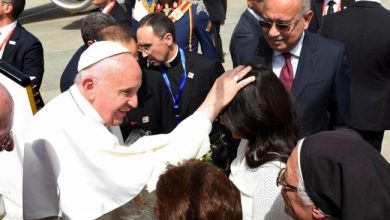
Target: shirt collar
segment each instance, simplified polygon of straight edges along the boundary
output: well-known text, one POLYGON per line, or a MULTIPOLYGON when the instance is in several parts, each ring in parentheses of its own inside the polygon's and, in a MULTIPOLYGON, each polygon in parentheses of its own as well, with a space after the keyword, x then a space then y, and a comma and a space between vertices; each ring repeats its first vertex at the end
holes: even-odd
MULTIPOLYGON (((300 57, 300 55, 302 48, 303 41, 305 33, 303 31, 303 33, 299 41, 298 42, 298 43, 293 49, 289 51, 292 55, 298 58, 300 57)), ((273 50, 273 55, 274 57, 279 55, 283 53, 280 52, 275 50, 273 50)))
POLYGON ((81 93, 77 85, 72 85, 70 89, 69 88, 69 92, 75 103, 81 112, 88 120, 99 124, 103 124, 104 125, 105 123, 99 114, 95 109, 81 93))
POLYGON ((167 68, 171 68, 173 67, 175 63, 172 61, 176 61, 175 60, 178 56, 179 50, 178 45, 175 45, 176 49, 176 52, 174 56, 166 62, 164 64, 167 68))
POLYGON ((114 3, 115 5, 115 1, 111 2, 110 4, 106 5, 102 11, 102 13, 106 14, 109 9, 113 6, 114 3))
POLYGON ((339 5, 341 1, 342 0, 324 0, 325 5, 329 5, 327 4, 331 1, 334 1, 335 3, 335 5, 339 5))
POLYGON ((260 14, 259 16, 253 9, 249 8, 247 9, 259 22, 260 18, 260 14))
POLYGON ((1 35, 5 35, 15 28, 17 24, 17 21, 15 21, 7 25, 0 28, 0 31, 1 35))

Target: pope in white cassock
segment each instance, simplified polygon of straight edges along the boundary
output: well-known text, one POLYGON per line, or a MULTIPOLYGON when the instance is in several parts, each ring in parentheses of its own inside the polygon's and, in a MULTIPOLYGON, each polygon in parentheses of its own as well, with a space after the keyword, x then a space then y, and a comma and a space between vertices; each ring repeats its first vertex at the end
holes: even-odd
POLYGON ((23 211, 24 219, 36 219, 61 215, 65 219, 95 219, 129 202, 146 186, 148 191, 153 191, 160 174, 165 171, 167 163, 176 164, 184 159, 199 158, 209 151, 209 143, 208 134, 211 129, 211 123, 222 109, 228 104, 242 87, 254 80, 253 76, 238 82, 251 68, 240 67, 225 73, 217 80, 206 99, 196 112, 169 134, 143 137, 129 147, 121 145, 116 136, 110 132, 110 128, 121 123, 126 113, 137 106, 137 91, 141 85, 141 71, 136 61, 127 49, 113 42, 98 42, 91 45, 81 56, 78 67, 79 71, 73 86, 66 92, 55 98, 35 115, 30 126, 25 147, 23 170, 23 211))

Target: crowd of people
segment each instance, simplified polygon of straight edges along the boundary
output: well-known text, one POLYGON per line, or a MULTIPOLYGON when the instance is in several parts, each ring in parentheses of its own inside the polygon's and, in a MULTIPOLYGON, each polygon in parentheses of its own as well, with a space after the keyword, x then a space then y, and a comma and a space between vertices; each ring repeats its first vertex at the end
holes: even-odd
MULTIPOLYGON (((14 139, 13 129, 20 106, 8 81, 0 81, 0 156, 21 152, 22 172, 19 193, 22 197, 19 203, 7 194, 7 186, 0 179, 0 219, 16 218, 15 210, 19 210, 24 219, 201 219, 269 219, 363 219, 387 219, 390 215, 390 164, 380 154, 384 131, 390 128, 390 30, 382 28, 390 25, 390 12, 375 0, 342 1, 338 0, 247 0, 247 7, 232 34, 230 49, 234 69, 226 71, 222 65, 225 60, 220 33, 226 17, 227 0, 186 1, 182 0, 125 0, 124 8, 115 0, 91 0, 101 11, 89 13, 81 22, 81 37, 84 42, 71 58, 60 78, 61 94, 44 104, 39 92, 43 77, 43 48, 41 43, 17 21, 24 8, 26 0, 1 0, 0 8, 0 54, 3 61, 30 77, 35 94, 29 101, 34 102, 38 111, 31 120, 25 122, 26 131, 22 138, 14 139), (211 151, 212 160, 204 159, 211 151)), ((12 79, 13 69, 4 76, 12 79)))

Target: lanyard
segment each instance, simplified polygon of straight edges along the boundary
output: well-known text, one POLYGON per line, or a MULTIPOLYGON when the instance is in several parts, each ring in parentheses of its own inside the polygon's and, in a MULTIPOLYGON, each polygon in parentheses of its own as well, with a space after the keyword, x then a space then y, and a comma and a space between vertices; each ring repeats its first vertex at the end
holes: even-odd
POLYGON ((107 15, 109 15, 113 8, 116 4, 116 1, 112 2, 111 4, 105 13, 107 15))
POLYGON ((164 68, 161 65, 161 70, 164 81, 171 95, 173 102, 174 111, 175 115, 176 123, 178 124, 180 121, 180 112, 179 103, 183 89, 185 85, 186 79, 186 66, 185 62, 186 62, 183 50, 180 47, 179 49, 180 55, 183 68, 183 72, 178 91, 176 95, 174 97, 173 92, 167 74, 164 68))

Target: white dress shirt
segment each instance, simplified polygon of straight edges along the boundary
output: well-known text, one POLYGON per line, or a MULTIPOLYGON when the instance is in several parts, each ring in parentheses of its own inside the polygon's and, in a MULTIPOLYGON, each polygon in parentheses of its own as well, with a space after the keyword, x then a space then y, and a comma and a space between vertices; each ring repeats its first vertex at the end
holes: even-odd
MULTIPOLYGON (((290 51, 291 55, 291 61, 293 68, 293 75, 295 79, 295 76, 296 72, 302 47, 304 37, 304 33, 303 33, 297 45, 290 51)), ((272 65, 273 71, 277 76, 279 79, 281 70, 284 65, 285 61, 284 57, 281 52, 274 50, 273 49, 273 54, 272 65)))
POLYGON ((23 182, 24 218, 30 219, 41 218, 45 215, 62 215, 64 219, 95 219, 123 205, 132 199, 146 186, 149 191, 153 191, 160 174, 165 171, 167 163, 176 164, 184 159, 199 158, 209 151, 209 141, 208 134, 211 129, 211 123, 201 113, 196 113, 180 123, 171 133, 144 137, 128 147, 119 144, 117 137, 110 133, 104 125, 103 120, 93 107, 82 95, 74 84, 68 91, 57 96, 35 115, 29 129, 29 135, 25 144, 23 182), (39 200, 46 197, 58 204, 45 204, 46 199, 39 200), (60 208, 59 213, 53 213, 59 204, 60 208))
POLYGON ((291 219, 284 211, 284 202, 281 193, 281 187, 276 187, 276 179, 281 168, 286 166, 284 163, 277 161, 268 162, 254 169, 249 168, 246 162, 245 155, 247 148, 248 140, 242 139, 237 151, 237 157, 232 161, 231 168, 231 173, 229 178, 240 191, 243 216, 243 220, 253 220, 276 219, 280 220, 287 219, 291 219))
MULTIPOLYGON (((10 32, 14 30, 17 24, 17 21, 15 21, 5 26, 0 28, 0 44, 7 38, 10 33, 10 32)), ((3 46, 0 51, 0 58, 2 58, 5 46, 10 42, 4 42, 3 46)))

